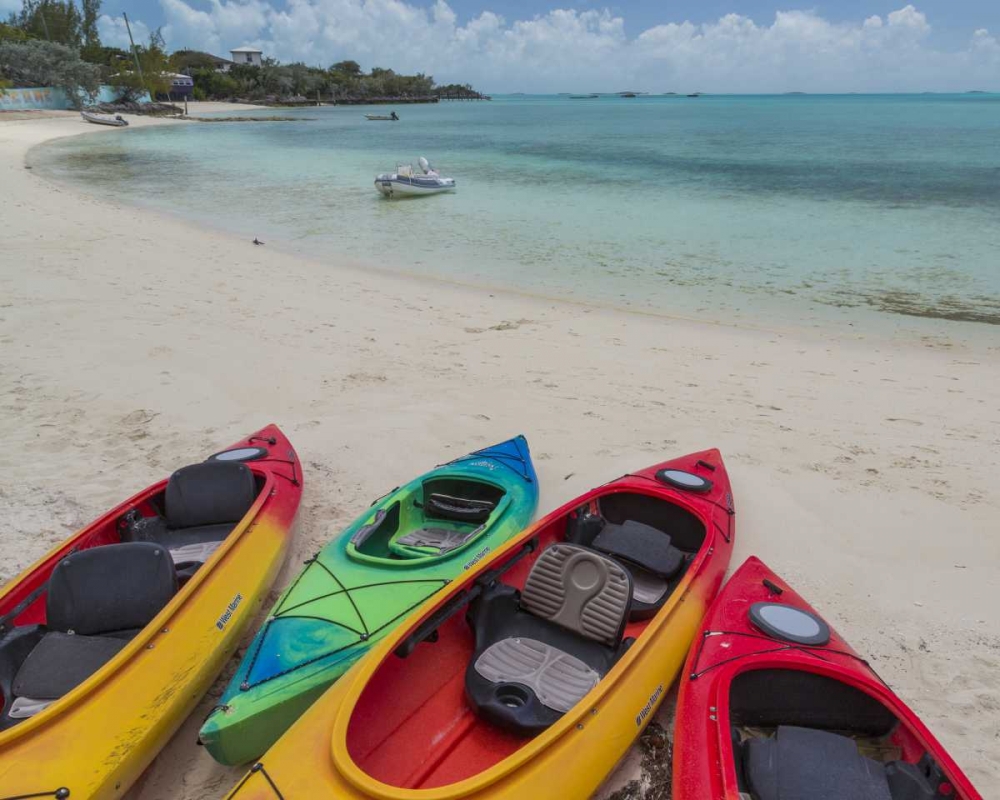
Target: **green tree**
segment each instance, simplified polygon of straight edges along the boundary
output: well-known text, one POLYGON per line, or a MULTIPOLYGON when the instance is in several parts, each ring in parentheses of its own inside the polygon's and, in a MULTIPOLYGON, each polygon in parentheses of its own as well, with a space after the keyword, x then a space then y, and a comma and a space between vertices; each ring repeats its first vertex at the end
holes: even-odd
POLYGON ((8 41, 17 42, 24 42, 34 38, 27 32, 16 25, 15 19, 15 15, 11 15, 11 24, 0 23, 0 42, 8 41))
POLYGON ((72 0, 24 0, 21 13, 11 16, 10 22, 36 38, 66 45, 78 49, 82 43, 82 18, 79 10, 72 0))
POLYGON ((335 63, 330 67, 330 71, 340 73, 346 76, 356 78, 362 76, 362 71, 360 65, 355 60, 346 60, 335 63))
POLYGON ((148 44, 136 46, 136 55, 139 61, 140 71, 134 71, 134 64, 109 78, 109 82, 119 94, 119 99, 126 102, 136 102, 147 92, 154 101, 158 95, 167 95, 171 84, 169 63, 165 51, 164 41, 160 30, 156 29, 150 33, 148 44))
POLYGON ((29 87, 54 87, 62 89, 73 104, 79 107, 85 97, 92 98, 97 94, 100 83, 100 67, 80 60, 78 52, 67 46, 53 42, 34 40, 20 43, 9 41, 0 42, 0 77, 12 82, 14 86, 29 87))

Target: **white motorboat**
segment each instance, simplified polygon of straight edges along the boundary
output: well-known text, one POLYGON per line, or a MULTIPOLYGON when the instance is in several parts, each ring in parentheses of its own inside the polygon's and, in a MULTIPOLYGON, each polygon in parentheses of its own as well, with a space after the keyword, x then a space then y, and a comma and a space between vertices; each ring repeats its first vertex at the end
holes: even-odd
POLYGON ((431 167, 426 158, 420 157, 419 162, 420 171, 415 171, 412 165, 397 165, 396 172, 379 174, 375 180, 375 187, 383 195, 390 198, 398 196, 415 196, 435 194, 456 190, 456 179, 443 177, 431 167))
POLYGON ((102 114, 94 112, 85 111, 81 111, 81 116, 86 121, 95 124, 119 127, 126 127, 129 123, 120 115, 102 114))
POLYGON ((394 110, 390 115, 365 114, 366 119, 370 121, 399 121, 399 117, 394 110))

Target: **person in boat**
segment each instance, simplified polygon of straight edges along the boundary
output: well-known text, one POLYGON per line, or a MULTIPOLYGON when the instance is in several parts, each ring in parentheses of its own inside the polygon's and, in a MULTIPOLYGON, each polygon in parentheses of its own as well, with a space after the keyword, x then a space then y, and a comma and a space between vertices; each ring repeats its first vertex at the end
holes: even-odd
POLYGON ((393 121, 397 121, 400 119, 399 118, 395 111, 392 111, 390 117, 393 121))

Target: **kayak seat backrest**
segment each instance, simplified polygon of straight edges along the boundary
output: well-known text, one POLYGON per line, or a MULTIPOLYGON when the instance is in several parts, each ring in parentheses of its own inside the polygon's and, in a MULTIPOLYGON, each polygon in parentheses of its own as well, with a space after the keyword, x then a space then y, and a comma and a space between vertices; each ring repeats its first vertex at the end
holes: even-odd
POLYGON ((169 550, 176 565, 184 564, 194 568, 206 561, 249 511, 256 497, 257 489, 252 471, 244 464, 235 462, 209 461, 178 469, 168 480, 164 500, 164 517, 139 518, 130 524, 124 538, 129 541, 146 541, 161 544, 169 550))
MULTIPOLYGON (((46 602, 47 615, 46 626, 38 628, 31 649, 19 654, 16 672, 5 691, 4 713, 0 727, 7 727, 38 712, 85 680, 113 657, 163 609, 177 591, 177 578, 173 563, 166 549, 156 544, 139 542, 95 547, 69 555, 57 564, 49 579, 46 602)), ((7 652, 7 636, 0 645, 0 651, 7 652)), ((0 666, 5 660, 0 653, 0 666)))
POLYGON ((622 651, 622 638, 631 603, 631 577, 617 562, 601 554, 573 544, 561 543, 550 546, 537 558, 521 593, 502 583, 486 591, 470 608, 469 621, 475 633, 475 651, 466 672, 466 696, 476 712, 496 725, 521 735, 533 735, 546 729, 571 708, 610 670, 622 651))
POLYGON ((461 498, 438 493, 431 493, 424 498, 424 517, 477 524, 484 523, 489 517, 496 505, 495 501, 461 498))
POLYGON ((180 468, 169 478, 165 498, 165 515, 168 528, 177 529, 238 523, 246 514, 252 505, 256 495, 255 484, 251 470, 244 464, 235 462, 209 461, 180 468))
POLYGON ((619 523, 612 523, 585 507, 567 520, 567 540, 606 554, 620 562, 631 573, 633 589, 631 620, 638 620, 650 618, 661 608, 669 597, 671 584, 675 584, 682 574, 687 562, 685 553, 673 545, 671 536, 658 528, 629 518, 619 523))
POLYGON ((797 800, 801 798, 818 800, 896 800, 890 790, 884 765, 861 755, 853 739, 821 730, 780 725, 773 737, 749 739, 745 744, 744 766, 751 795, 756 800, 797 800))

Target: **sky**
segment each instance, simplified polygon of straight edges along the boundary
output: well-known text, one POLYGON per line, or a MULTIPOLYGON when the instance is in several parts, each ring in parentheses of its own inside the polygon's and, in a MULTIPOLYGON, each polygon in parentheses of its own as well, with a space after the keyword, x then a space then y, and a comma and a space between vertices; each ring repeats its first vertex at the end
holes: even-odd
MULTIPOLYGON (((596 0, 193 0, 105 0, 99 29, 106 44, 128 45, 120 12, 127 11, 138 37, 159 26, 170 49, 195 48, 226 56, 231 48, 250 44, 283 61, 325 66, 342 59, 355 59, 366 69, 377 66, 433 75, 439 83, 469 82, 483 91, 540 93, 637 90, 655 92, 839 92, 1000 90, 1000 0, 855 0, 727 0, 623 0, 606 4, 596 0)), ((0 0, 0 11, 20 4, 20 0, 0 0)))

